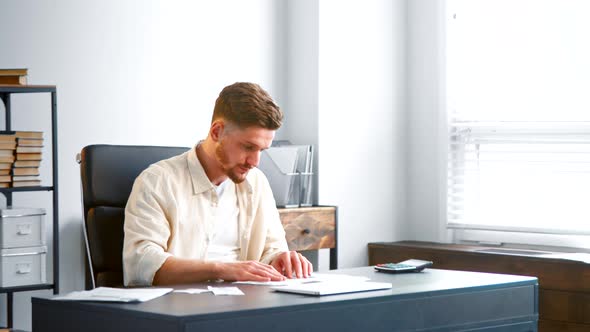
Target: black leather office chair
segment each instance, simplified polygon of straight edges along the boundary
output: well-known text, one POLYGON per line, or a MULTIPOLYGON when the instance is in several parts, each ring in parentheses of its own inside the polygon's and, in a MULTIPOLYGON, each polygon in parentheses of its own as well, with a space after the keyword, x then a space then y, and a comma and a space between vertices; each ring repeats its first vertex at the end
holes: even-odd
POLYGON ((90 145, 83 148, 78 158, 81 170, 82 196, 84 213, 84 232, 87 253, 86 290, 101 286, 116 287, 121 287, 123 283, 122 262, 124 210, 135 179, 142 171, 155 162, 183 153, 190 148, 183 147, 139 146, 109 145, 90 145))

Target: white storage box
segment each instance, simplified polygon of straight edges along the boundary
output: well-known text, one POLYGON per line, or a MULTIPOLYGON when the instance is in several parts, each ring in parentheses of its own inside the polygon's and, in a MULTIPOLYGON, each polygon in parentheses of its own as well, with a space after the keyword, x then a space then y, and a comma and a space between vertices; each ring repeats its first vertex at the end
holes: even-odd
POLYGON ((46 260, 47 246, 38 246, 36 247, 4 249, 0 249, 0 287, 13 287, 18 286, 42 284, 46 283, 46 260))
POLYGON ((45 210, 41 208, 29 208, 8 207, 4 208, 0 208, 0 248, 13 248, 37 246, 41 246, 45 244, 45 227, 44 222, 45 210))

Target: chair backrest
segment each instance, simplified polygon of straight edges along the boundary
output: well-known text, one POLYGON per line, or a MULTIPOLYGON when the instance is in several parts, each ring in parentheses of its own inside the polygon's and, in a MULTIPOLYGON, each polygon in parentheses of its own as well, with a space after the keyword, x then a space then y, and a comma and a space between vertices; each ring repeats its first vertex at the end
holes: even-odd
POLYGON ((190 148, 184 147, 141 146, 107 145, 90 145, 83 148, 79 156, 81 172, 82 195, 84 218, 84 231, 87 252, 86 289, 103 286, 116 287, 121 287, 123 283, 122 262, 124 210, 134 182, 137 176, 150 165, 158 161, 186 152, 190 148))

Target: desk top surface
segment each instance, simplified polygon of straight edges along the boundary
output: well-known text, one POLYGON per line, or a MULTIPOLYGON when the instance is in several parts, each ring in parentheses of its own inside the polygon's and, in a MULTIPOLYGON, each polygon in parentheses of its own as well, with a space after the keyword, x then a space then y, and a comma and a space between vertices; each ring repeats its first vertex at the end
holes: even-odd
POLYGON ((371 301, 395 297, 399 298, 424 297, 455 293, 475 292, 503 288, 537 285, 537 278, 533 277, 447 270, 427 269, 419 273, 390 274, 377 272, 371 267, 333 270, 327 273, 334 273, 369 277, 372 281, 393 283, 393 289, 316 297, 304 295, 279 293, 274 291, 267 286, 243 285, 233 285, 229 283, 202 283, 178 286, 174 289, 197 288, 205 288, 209 285, 222 286, 237 286, 246 294, 242 296, 215 296, 210 293, 199 294, 171 293, 145 303, 107 303, 58 301, 41 298, 33 298, 33 303, 53 302, 53 305, 74 306, 83 307, 88 310, 127 311, 151 315, 161 315, 177 317, 190 317, 232 314, 243 312, 251 313, 258 310, 277 310, 294 309, 298 306, 319 306, 346 304, 347 301, 371 301))

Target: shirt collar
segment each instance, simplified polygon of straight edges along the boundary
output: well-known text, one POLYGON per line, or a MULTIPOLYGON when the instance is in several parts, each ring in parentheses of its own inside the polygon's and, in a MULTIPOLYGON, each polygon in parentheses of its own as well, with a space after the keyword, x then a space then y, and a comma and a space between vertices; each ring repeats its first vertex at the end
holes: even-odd
POLYGON ((208 178, 203 167, 197 157, 196 153, 197 143, 188 153, 187 162, 190 175, 193 187, 193 193, 198 194, 214 189, 214 186, 208 178))

